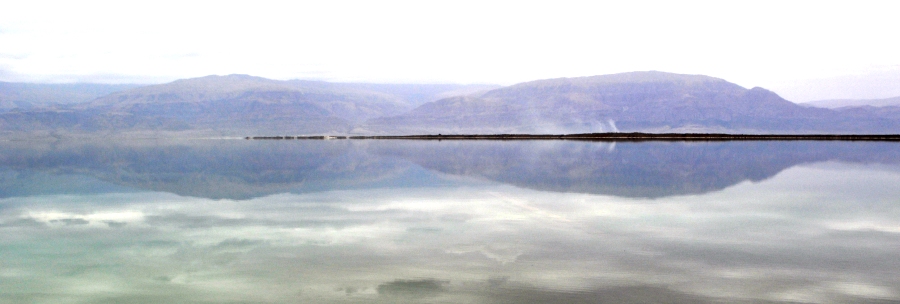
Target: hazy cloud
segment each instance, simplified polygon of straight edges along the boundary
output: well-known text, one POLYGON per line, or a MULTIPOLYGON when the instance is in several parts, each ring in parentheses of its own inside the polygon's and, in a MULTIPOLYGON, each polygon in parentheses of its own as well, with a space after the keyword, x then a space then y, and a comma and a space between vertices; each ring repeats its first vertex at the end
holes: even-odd
POLYGON ((880 99, 900 96, 900 86, 896 85, 900 82, 900 66, 893 66, 872 72, 854 75, 826 78, 820 78, 788 82, 773 86, 772 89, 788 100, 796 102, 804 102, 834 99, 880 99))
POLYGON ((155 82, 159 80, 237 73, 280 79, 309 78, 346 81, 407 82, 513 83, 537 79, 593 75, 642 70, 655 70, 722 77, 747 87, 773 86, 782 82, 871 71, 873 67, 899 64, 900 45, 890 38, 897 23, 889 2, 838 3, 762 1, 742 2, 677 1, 607 2, 559 1, 553 3, 493 1, 423 2, 411 1, 358 1, 237 3, 187 2, 121 3, 98 1, 71 3, 63 1, 22 1, 8 4, 0 15, 0 53, 28 54, 28 58, 0 60, 33 81, 155 82))

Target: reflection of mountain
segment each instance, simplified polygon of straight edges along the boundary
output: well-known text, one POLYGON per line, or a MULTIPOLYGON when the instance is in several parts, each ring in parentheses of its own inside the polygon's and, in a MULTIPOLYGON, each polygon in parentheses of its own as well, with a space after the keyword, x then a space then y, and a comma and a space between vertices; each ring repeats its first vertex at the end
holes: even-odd
POLYGON ((210 140, 206 141, 145 142, 137 141, 113 144, 59 142, 52 144, 9 142, 0 148, 0 197, 15 196, 52 189, 59 194, 74 189, 119 189, 126 187, 217 199, 245 199, 292 191, 310 191, 385 184, 393 186, 437 182, 428 179, 403 159, 428 169, 447 174, 484 179, 546 191, 591 193, 630 197, 657 197, 703 193, 720 190, 743 181, 761 181, 797 164, 834 160, 847 162, 900 164, 900 145, 892 143, 824 142, 799 141, 795 142, 629 143, 607 143, 564 141, 405 141, 393 140, 273 141, 210 140))
MULTIPOLYGON (((16 186, 24 178, 37 178, 35 182, 45 182, 49 184, 40 188, 53 188, 55 182, 75 179, 74 175, 85 175, 114 184, 148 190, 169 192, 181 195, 212 198, 245 199, 285 192, 337 188, 375 182, 392 177, 405 169, 394 162, 376 160, 348 141, 310 141, 268 142, 237 140, 212 140, 208 141, 151 143, 138 141, 119 144, 69 143, 39 146, 29 145, 4 145, 0 152, 0 172, 6 171, 9 178, 0 178, 5 185, 0 188, 0 197, 17 195, 16 186), (54 179, 42 178, 48 174, 67 177, 54 179)), ((109 188, 109 185, 86 186, 90 188, 109 188)))
POLYGON ((498 142, 458 141, 433 142, 412 141, 401 144, 380 145, 376 153, 405 158, 426 168, 454 175, 475 176, 527 188, 550 191, 591 193, 631 197, 656 197, 703 193, 720 190, 743 181, 760 181, 771 177, 783 170, 799 164, 832 160, 862 163, 883 163, 900 164, 900 145, 893 143, 819 142, 808 141, 796 142, 774 142, 650 143, 606 143, 559 141, 520 141, 498 142))

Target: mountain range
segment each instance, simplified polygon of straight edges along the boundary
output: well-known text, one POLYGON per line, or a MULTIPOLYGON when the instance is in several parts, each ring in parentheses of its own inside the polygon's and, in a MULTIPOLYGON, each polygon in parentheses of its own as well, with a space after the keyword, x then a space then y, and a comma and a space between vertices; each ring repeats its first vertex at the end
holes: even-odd
POLYGON ((136 84, 44 84, 0 82, 0 113, 15 109, 27 109, 84 103, 109 94, 115 92, 135 88, 141 86, 136 84))
POLYGON ((389 130, 393 133, 443 132, 448 133, 478 133, 488 129, 493 133, 576 133, 617 131, 674 132, 788 133, 887 133, 900 131, 896 109, 848 108, 837 110, 801 106, 786 100, 774 93, 762 88, 747 89, 721 79, 699 75, 686 75, 658 72, 635 72, 599 76, 542 80, 524 83, 493 90, 477 96, 463 96, 445 99, 426 104, 404 115, 370 120, 371 129, 389 130))
POLYGON ((212 76, 180 80, 165 84, 122 88, 87 101, 59 102, 36 102, 0 113, 0 135, 40 136, 165 134, 231 136, 325 134, 530 133, 576 133, 617 131, 670 132, 777 133, 898 133, 900 129, 900 106, 855 106, 832 109, 793 103, 764 88, 747 89, 719 78, 649 71, 585 77, 538 80, 504 87, 487 85, 411 84, 367 84, 296 80, 282 81, 244 75, 212 76))
POLYGON ((836 99, 812 101, 804 103, 802 105, 825 108, 830 108, 859 107, 870 106, 877 107, 900 106, 900 96, 895 97, 880 99, 836 99))
POLYGON ((370 118, 400 114, 427 102, 449 96, 492 89, 498 87, 493 85, 415 84, 366 84, 295 80, 281 81, 245 75, 226 75, 178 80, 170 83, 133 88, 119 91, 85 102, 63 106, 16 109, 0 114, 0 130, 9 133, 49 132, 53 134, 122 134, 171 132, 193 134, 236 136, 252 134, 269 134, 348 133, 355 126, 370 118))

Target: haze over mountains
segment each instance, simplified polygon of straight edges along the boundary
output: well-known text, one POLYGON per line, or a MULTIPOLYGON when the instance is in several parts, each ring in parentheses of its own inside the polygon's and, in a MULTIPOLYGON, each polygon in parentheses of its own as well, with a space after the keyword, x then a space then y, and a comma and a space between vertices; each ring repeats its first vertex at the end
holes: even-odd
POLYGON ((861 107, 870 106, 877 107, 900 106, 900 96, 895 97, 880 99, 835 99, 812 101, 804 103, 802 104, 815 107, 828 108, 837 109, 835 108, 852 107, 861 107))
POLYGON ((846 107, 834 109, 797 105, 763 88, 747 89, 719 78, 700 75, 687 75, 650 71, 583 77, 540 80, 503 87, 484 85, 380 84, 333 83, 318 81, 280 81, 244 75, 212 76, 180 80, 165 84, 131 88, 111 93, 87 102, 54 102, 52 107, 38 105, 0 113, 0 134, 37 136, 48 133, 56 136, 94 134, 146 134, 236 136, 322 134, 525 133, 578 133, 615 131, 757 133, 900 133, 900 107, 846 107))
POLYGON ((398 115, 426 102, 448 96, 497 88, 493 85, 413 84, 362 84, 296 80, 280 81, 244 75, 212 76, 180 80, 165 84, 146 86, 116 92, 90 101, 61 108, 37 108, 0 114, 0 130, 8 132, 53 132, 57 134, 67 134, 141 132, 176 132, 194 134, 236 136, 251 134, 288 134, 347 133, 357 124, 371 118, 389 115, 398 115))
POLYGON ((58 105, 66 105, 87 102, 111 93, 137 87, 140 85, 130 84, 41 84, 0 82, 0 113, 15 109, 28 109, 58 105))
POLYGON ((448 133, 472 133, 482 129, 490 129, 498 133, 527 133, 547 131, 551 133, 571 133, 617 131, 672 132, 807 133, 827 132, 831 133, 884 132, 896 132, 898 126, 895 114, 889 110, 863 109, 847 112, 801 106, 783 99, 773 92, 760 88, 747 89, 721 79, 699 75, 685 75, 657 72, 635 72, 588 77, 541 80, 519 84, 490 91, 479 96, 449 98, 424 105, 402 116, 377 119, 371 122, 375 129, 387 129, 397 133, 419 133, 425 130, 436 130, 448 133))

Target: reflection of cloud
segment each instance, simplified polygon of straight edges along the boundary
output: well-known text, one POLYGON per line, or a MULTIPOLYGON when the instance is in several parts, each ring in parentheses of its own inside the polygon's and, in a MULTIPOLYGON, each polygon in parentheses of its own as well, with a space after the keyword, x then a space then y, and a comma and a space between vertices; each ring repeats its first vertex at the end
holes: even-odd
POLYGON ((228 252, 245 252, 265 244, 265 242, 259 240, 241 239, 233 238, 235 239, 227 239, 220 242, 211 248, 220 252, 230 251, 228 252))
POLYGON ((857 282, 837 282, 830 285, 834 290, 843 294, 865 298, 876 299, 883 299, 896 298, 897 294, 888 287, 880 286, 857 282))
POLYGON ((125 226, 128 224, 125 222, 109 221, 105 221, 106 224, 111 228, 120 228, 125 226))
POLYGON ((448 253, 455 254, 463 254, 477 252, 488 258, 496 261, 502 264, 513 263, 524 252, 518 247, 522 247, 515 244, 501 244, 493 243, 495 244, 482 245, 456 246, 446 250, 448 253))
POLYGON ((870 231, 890 233, 900 234, 900 223, 881 223, 870 221, 861 221, 859 222, 848 221, 844 222, 839 222, 831 223, 827 225, 830 229, 845 231, 870 231))
POLYGON ((519 304, 538 303, 595 303, 599 304, 638 303, 668 303, 672 304, 689 303, 693 304, 712 303, 720 303, 718 299, 690 294, 657 286, 630 286, 599 289, 569 290, 555 290, 525 286, 520 286, 516 288, 507 287, 491 290, 487 295, 491 303, 515 303, 519 304))
POLYGON ((88 214, 81 214, 53 211, 44 211, 42 212, 31 212, 26 215, 26 218, 36 221, 49 224, 80 225, 88 225, 104 227, 111 227, 115 228, 120 227, 130 222, 138 222, 144 219, 144 215, 142 212, 132 211, 116 211, 96 212, 88 214))
MULTIPOLYGON (((897 188, 886 186, 900 183, 897 173, 871 174, 869 169, 853 167, 830 173, 807 167, 796 167, 765 181, 739 184, 724 190, 700 195, 648 199, 537 191, 494 184, 478 186, 445 185, 422 187, 357 189, 268 196, 249 200, 212 200, 143 193, 2 198, 0 212, 0 266, 11 265, 30 275, 29 294, 43 294, 88 280, 123 287, 115 291, 126 297, 136 291, 158 303, 190 296, 198 302, 275 302, 406 301, 520 303, 551 302, 617 303, 646 302, 688 303, 838 299, 842 302, 898 301, 897 233, 884 232, 898 224, 897 188), (864 184, 870 185, 862 198, 853 198, 854 190, 864 184)), ((0 280, 0 290, 10 290, 23 281, 0 280)))
POLYGON ((441 281, 433 279, 417 279, 415 280, 396 280, 391 282, 380 284, 377 288, 378 294, 386 296, 419 297, 433 297, 444 291, 444 286, 450 283, 447 281, 441 281))
POLYGON ((898 296, 891 288, 856 282, 823 282, 821 283, 814 283, 794 288, 789 288, 771 295, 771 300, 779 302, 824 303, 894 303, 886 299, 894 299, 898 296))
POLYGON ((46 227, 46 222, 38 221, 34 219, 30 218, 20 218, 16 219, 4 221, 0 221, 0 228, 16 228, 18 227, 25 228, 46 227))
POLYGON ((74 225, 86 225, 90 223, 89 221, 83 219, 77 218, 66 218, 64 219, 59 219, 51 220, 48 222, 53 223, 61 223, 67 226, 74 225))

